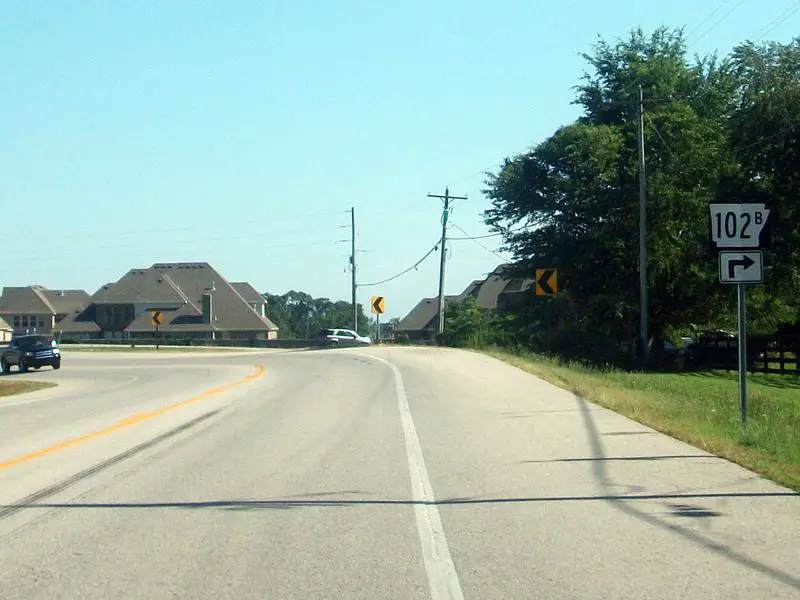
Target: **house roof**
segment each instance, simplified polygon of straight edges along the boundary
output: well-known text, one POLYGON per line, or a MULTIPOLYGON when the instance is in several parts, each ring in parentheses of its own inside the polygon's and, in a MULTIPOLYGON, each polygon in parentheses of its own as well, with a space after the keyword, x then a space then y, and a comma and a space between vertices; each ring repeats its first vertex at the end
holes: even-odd
POLYGON ((56 290, 42 289, 41 292, 47 300, 49 304, 53 307, 55 314, 67 314, 83 308, 90 302, 91 297, 85 290, 56 290))
MULTIPOLYGON (((207 331, 212 329, 230 331, 274 331, 278 329, 276 325, 253 310, 241 293, 207 262, 189 263, 157 263, 146 269, 132 269, 114 284, 103 286, 91 300, 97 304, 145 304, 164 309, 166 321, 162 327, 163 331, 207 331), (214 319, 213 324, 203 323, 202 312, 203 295, 210 292, 213 297, 214 319)), ((127 331, 148 331, 154 329, 148 313, 142 313, 128 326, 127 331)), ((249 296, 251 292, 258 294, 249 284, 239 284, 240 288, 249 296)), ((260 297, 252 303, 264 300, 260 297)))
POLYGON ((53 332, 59 332, 63 334, 76 333, 95 333, 100 331, 100 327, 82 311, 76 311, 68 314, 59 322, 53 327, 53 332))
POLYGON ((90 299, 89 295, 83 290, 51 290, 39 285, 21 287, 5 287, 0 298, 0 313, 9 314, 65 314, 84 307, 90 299))
POLYGON ((103 286, 91 299, 94 304, 149 303, 156 305, 173 305, 175 309, 185 304, 189 303, 189 299, 169 275, 152 268, 133 268, 114 284, 103 286))
POLYGON ((242 297, 247 302, 251 304, 264 304, 266 303, 262 295, 248 282, 234 282, 230 284, 242 297))
POLYGON ((528 278, 512 277, 508 274, 510 267, 507 263, 499 266, 481 282, 478 289, 472 293, 481 307, 490 310, 495 310, 498 306, 498 298, 503 294, 524 292, 533 284, 533 278, 528 278))
POLYGON ((483 280, 475 280, 471 282, 459 296, 460 298, 464 298, 471 295, 475 295, 476 290, 479 288, 483 280))
MULTIPOLYGON (((521 293, 527 291, 533 283, 533 279, 508 276, 510 265, 504 264, 499 266, 483 280, 474 280, 457 296, 446 296, 446 303, 455 300, 461 300, 470 296, 474 297, 479 305, 484 309, 493 310, 498 309, 498 298, 505 294, 521 293)), ((438 308, 438 298, 424 298, 403 318, 394 331, 415 331, 436 329, 438 308)))
MULTIPOLYGON (((432 330, 436 328, 438 316, 438 297, 432 298, 423 298, 400 322, 394 330, 399 332, 410 331, 432 330)), ((448 302, 459 299, 459 296, 445 296, 445 307, 448 302)))
POLYGON ((54 308, 49 303, 46 298, 41 292, 42 286, 27 286, 23 287, 4 287, 2 295, 0 298, 0 313, 7 314, 55 314, 54 308))
MULTIPOLYGON (((160 327, 161 331, 182 332, 213 331, 211 324, 204 322, 202 311, 191 305, 187 304, 174 311, 163 311, 162 315, 164 319, 164 323, 160 327)), ((152 322, 152 316, 150 312, 143 312, 137 316, 131 324, 125 330, 129 332, 149 332, 154 330, 154 326, 152 322)))
POLYGON ((9 324, 1 317, 0 318, 0 331, 13 331, 13 330, 9 324))

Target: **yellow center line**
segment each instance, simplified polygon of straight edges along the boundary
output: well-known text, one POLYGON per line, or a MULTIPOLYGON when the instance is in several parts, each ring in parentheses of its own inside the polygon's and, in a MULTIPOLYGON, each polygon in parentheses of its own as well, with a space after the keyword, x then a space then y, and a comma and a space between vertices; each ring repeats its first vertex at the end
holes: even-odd
POLYGON ((197 395, 190 398, 154 411, 141 413, 127 417, 105 428, 78 437, 72 438, 56 444, 0 463, 0 470, 7 469, 81 444, 90 440, 105 436, 133 425, 153 419, 178 409, 230 390, 259 378, 265 373, 265 367, 261 365, 254 365, 256 370, 240 380, 220 387, 211 388, 197 395))

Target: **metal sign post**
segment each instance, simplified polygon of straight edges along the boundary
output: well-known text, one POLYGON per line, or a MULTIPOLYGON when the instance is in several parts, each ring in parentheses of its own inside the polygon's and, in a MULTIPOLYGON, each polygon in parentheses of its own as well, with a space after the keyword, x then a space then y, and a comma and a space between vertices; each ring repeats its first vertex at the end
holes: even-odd
POLYGON ((747 348, 746 324, 745 283, 737 283, 738 307, 738 364, 740 419, 742 428, 745 429, 747 424, 747 348))
POLYGON ((159 326, 164 322, 163 313, 160 311, 152 311, 151 316, 151 321, 155 327, 155 340, 156 350, 159 351, 159 326))
POLYGON ((377 327, 376 340, 379 344, 381 338, 380 323, 380 315, 385 312, 385 301, 384 297, 380 296, 371 296, 371 309, 372 313, 376 315, 376 323, 377 327))
POLYGON ((745 284, 763 282, 763 254, 760 249, 769 244, 769 231, 768 222, 771 210, 764 204, 756 203, 709 204, 711 240, 719 250, 719 281, 724 284, 737 284, 738 330, 738 367, 740 419, 742 430, 747 428, 747 346, 746 301, 745 284))

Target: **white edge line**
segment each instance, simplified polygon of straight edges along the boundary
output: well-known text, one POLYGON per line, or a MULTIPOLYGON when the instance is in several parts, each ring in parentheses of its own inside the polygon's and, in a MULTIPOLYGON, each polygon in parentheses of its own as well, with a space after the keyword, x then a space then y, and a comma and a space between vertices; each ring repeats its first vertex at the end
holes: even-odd
POLYGON ((396 393, 405 441, 414 509, 424 562, 429 584, 432 600, 464 600, 459 578, 449 548, 426 467, 419 439, 410 410, 401 373, 395 365, 379 356, 367 355, 388 366, 393 371, 396 393))

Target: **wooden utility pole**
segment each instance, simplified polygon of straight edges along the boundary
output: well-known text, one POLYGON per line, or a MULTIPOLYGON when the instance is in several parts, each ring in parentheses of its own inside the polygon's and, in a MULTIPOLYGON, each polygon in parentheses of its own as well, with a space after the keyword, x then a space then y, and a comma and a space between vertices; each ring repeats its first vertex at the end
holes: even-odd
POLYGON ((428 197, 442 199, 444 203, 444 206, 441 220, 442 224, 442 229, 440 245, 440 268, 439 279, 438 302, 438 333, 442 334, 444 330, 445 286, 446 256, 446 239, 447 225, 451 200, 466 200, 467 196, 451 196, 447 186, 444 195, 428 194, 428 197))
POLYGON ((352 303, 353 313, 353 329, 357 334, 358 330, 358 313, 357 294, 356 271, 356 255, 355 242, 356 238, 355 221, 355 216, 354 207, 351 207, 351 258, 350 256, 351 268, 352 303))
POLYGON ((648 311, 648 291, 647 256, 648 252, 647 241, 647 219, 646 186, 645 146, 644 123, 644 99, 642 86, 639 84, 638 119, 639 179, 639 276, 640 298, 640 329, 639 333, 640 347, 640 355, 645 362, 649 353, 648 311))

